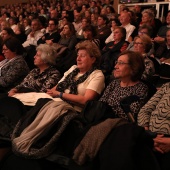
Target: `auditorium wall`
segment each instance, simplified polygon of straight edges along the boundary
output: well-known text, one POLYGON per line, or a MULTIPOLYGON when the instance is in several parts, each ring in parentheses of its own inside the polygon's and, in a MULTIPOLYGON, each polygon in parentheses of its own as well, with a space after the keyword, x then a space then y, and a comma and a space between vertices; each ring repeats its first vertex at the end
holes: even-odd
MULTIPOLYGON (((2 6, 6 4, 11 4, 22 3, 26 3, 30 1, 30 0, 4 0, 0 0, 0 6, 2 6)), ((31 0, 32 1, 37 1, 35 0, 31 0)))

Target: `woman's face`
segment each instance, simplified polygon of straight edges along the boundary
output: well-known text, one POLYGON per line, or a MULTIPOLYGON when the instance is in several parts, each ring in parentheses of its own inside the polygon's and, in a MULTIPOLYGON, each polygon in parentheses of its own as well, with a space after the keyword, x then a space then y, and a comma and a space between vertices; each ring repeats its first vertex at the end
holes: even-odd
POLYGON ((82 19, 82 26, 83 28, 88 25, 87 20, 88 19, 82 19))
POLYGON ((34 57, 34 65, 37 66, 44 65, 44 62, 41 58, 41 56, 42 52, 38 50, 35 56, 34 57))
POLYGON ((6 26, 7 28, 7 24, 6 23, 2 21, 1 24, 1 30, 3 30, 6 26))
POLYGON ((81 70, 79 71, 85 72, 89 71, 93 66, 93 65, 96 60, 96 58, 92 57, 90 57, 89 53, 85 50, 79 50, 77 54, 77 67, 81 70))
POLYGON ((1 36, 3 40, 3 41, 9 38, 10 38, 10 36, 7 32, 6 30, 2 30, 1 35, 1 36))
POLYGON ((142 54, 146 52, 145 51, 144 45, 141 39, 140 38, 136 38, 138 39, 135 39, 134 44, 134 51, 136 51, 142 53, 142 54))
POLYGON ((83 35, 85 39, 87 39, 91 40, 93 37, 92 32, 89 30, 85 30, 87 31, 83 31, 83 35))
POLYGON ((9 49, 5 46, 7 45, 3 45, 2 53, 4 54, 5 58, 10 60, 11 59, 16 56, 15 52, 13 52, 9 49))
POLYGON ((113 20, 111 25, 113 29, 117 26, 116 22, 114 21, 113 20))
POLYGON ((114 32, 114 37, 113 35, 114 41, 120 41, 121 40, 123 36, 120 30, 121 29, 115 29, 114 32))
POLYGON ((65 35, 69 35, 70 34, 70 30, 68 25, 65 25, 63 28, 62 34, 63 33, 65 35))
POLYGON ((118 59, 116 63, 115 64, 115 68, 113 72, 115 78, 118 78, 122 80, 131 80, 132 70, 129 64, 128 57, 127 55, 121 55, 118 59))
POLYGON ((142 18, 142 23, 147 23, 151 21, 151 19, 148 14, 149 13, 143 13, 142 18))

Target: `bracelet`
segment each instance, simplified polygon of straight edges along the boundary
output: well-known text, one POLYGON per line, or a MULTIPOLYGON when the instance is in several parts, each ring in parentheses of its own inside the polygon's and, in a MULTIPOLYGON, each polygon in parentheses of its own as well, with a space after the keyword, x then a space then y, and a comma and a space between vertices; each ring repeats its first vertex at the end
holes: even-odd
POLYGON ((63 95, 63 92, 60 92, 59 97, 60 98, 62 99, 63 95))

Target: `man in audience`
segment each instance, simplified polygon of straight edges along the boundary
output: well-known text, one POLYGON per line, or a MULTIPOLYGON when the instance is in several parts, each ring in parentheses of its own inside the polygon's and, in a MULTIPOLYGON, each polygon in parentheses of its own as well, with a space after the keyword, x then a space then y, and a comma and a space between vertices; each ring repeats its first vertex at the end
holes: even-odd
POLYGON ((30 33, 27 37, 27 39, 23 44, 22 43, 23 47, 27 47, 31 45, 36 46, 37 46, 37 42, 43 35, 43 34, 40 29, 40 21, 37 19, 33 19, 31 23, 31 27, 32 31, 30 33))
POLYGON ((48 23, 48 29, 46 33, 38 40, 37 44, 42 44, 46 43, 50 45, 54 43, 58 43, 58 41, 59 41, 61 37, 60 34, 59 35, 57 28, 58 30, 58 21, 55 19, 50 19, 48 23))
POLYGON ((126 41, 132 42, 130 41, 132 41, 132 37, 131 36, 135 29, 135 26, 134 26, 130 24, 131 20, 130 15, 128 12, 123 11, 123 13, 122 11, 119 17, 120 23, 123 25, 120 25, 126 29, 126 41))
POLYGON ((105 41, 107 37, 111 34, 111 30, 109 26, 107 26, 108 19, 106 15, 99 15, 97 23, 97 34, 96 38, 100 40, 100 49, 102 50, 105 45, 105 41))

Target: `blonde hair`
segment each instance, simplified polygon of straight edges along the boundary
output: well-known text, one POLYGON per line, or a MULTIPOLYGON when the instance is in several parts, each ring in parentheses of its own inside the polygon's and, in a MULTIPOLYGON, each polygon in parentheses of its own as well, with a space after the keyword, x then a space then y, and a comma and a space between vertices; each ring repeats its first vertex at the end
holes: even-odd
POLYGON ((86 50, 87 52, 90 56, 91 57, 95 57, 96 59, 95 64, 94 62, 94 66, 98 67, 100 65, 101 55, 100 51, 96 44, 88 40, 85 40, 85 41, 78 43, 76 46, 77 51, 80 50, 86 50))

